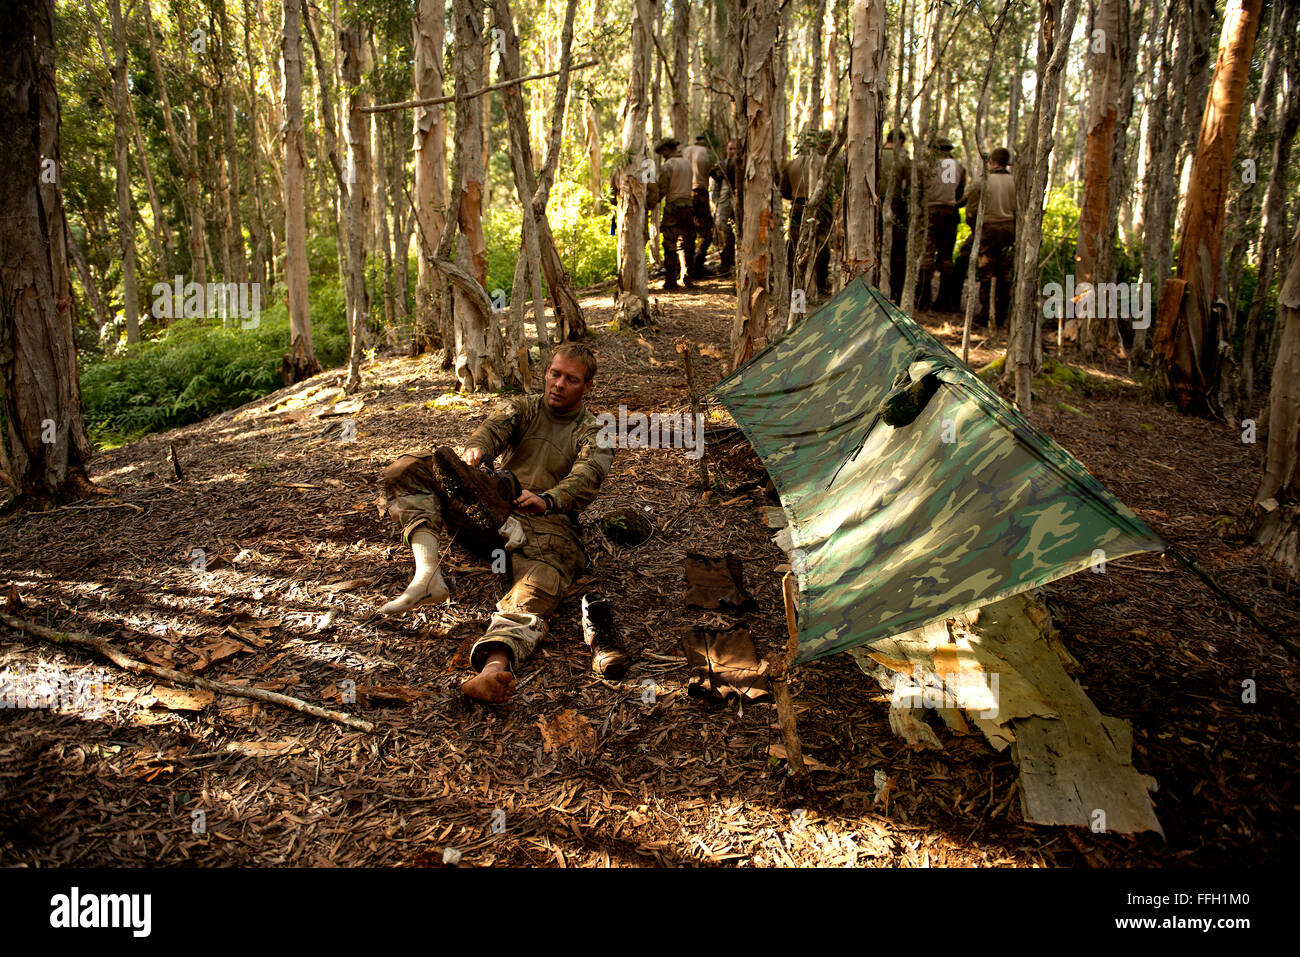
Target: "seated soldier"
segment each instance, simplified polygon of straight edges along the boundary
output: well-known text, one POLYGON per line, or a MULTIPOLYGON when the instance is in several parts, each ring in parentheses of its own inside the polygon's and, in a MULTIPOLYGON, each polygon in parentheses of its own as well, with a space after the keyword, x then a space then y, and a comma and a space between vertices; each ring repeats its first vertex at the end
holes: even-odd
MULTIPOLYGON (((575 342, 558 345, 546 370, 544 392, 508 400, 508 408, 480 425, 468 440, 463 464, 446 448, 426 456, 402 455, 382 473, 389 509, 415 556, 416 572, 405 593, 379 610, 385 614, 399 614, 427 602, 441 602, 449 596, 438 565, 438 534, 448 525, 481 538, 485 527, 491 537, 497 521, 511 559, 511 588, 498 604, 488 629, 471 651, 471 665, 480 672, 461 686, 466 696, 488 702, 503 702, 514 692, 514 669, 532 652, 547 630, 545 620, 587 565, 581 542, 576 514, 594 499, 611 466, 614 450, 598 446, 599 425, 582 401, 592 385, 597 362, 589 349, 575 342), (489 473, 477 467, 490 465, 503 452, 505 472, 489 473), (498 488, 515 497, 494 510, 498 488)), ((626 667, 627 657, 615 644, 600 642, 594 647, 593 670, 614 675, 626 667)))

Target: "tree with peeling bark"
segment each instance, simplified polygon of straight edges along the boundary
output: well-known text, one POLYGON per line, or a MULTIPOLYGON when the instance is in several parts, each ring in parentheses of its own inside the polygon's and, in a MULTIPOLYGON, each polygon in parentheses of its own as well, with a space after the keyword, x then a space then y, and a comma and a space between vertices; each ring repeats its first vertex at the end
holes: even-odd
POLYGON ((358 14, 339 35, 342 58, 342 78, 348 89, 347 108, 347 134, 349 153, 347 172, 343 180, 347 240, 345 298, 349 344, 348 372, 344 386, 345 393, 350 394, 360 388, 360 364, 363 331, 369 320, 369 296, 366 281, 367 231, 370 208, 370 172, 371 162, 368 124, 362 109, 365 104, 362 81, 369 64, 369 53, 365 29, 358 14))
POLYGON ((1285 568, 1292 579, 1300 580, 1300 228, 1298 224, 1293 240, 1290 266, 1278 298, 1277 323, 1282 332, 1269 399, 1269 427, 1265 461, 1260 484, 1255 495, 1252 510, 1255 538, 1270 557, 1285 568))
MULTIPOLYGON (((1128 0, 1102 0, 1098 7, 1089 40, 1091 93, 1088 108, 1083 199, 1080 210, 1076 259, 1076 284, 1110 281, 1113 277, 1100 274, 1099 266, 1105 257, 1103 246, 1112 241, 1106 229, 1114 180, 1112 164, 1121 92, 1120 85, 1122 64, 1127 56, 1128 0)), ((1088 359, 1096 358, 1103 343, 1118 342, 1118 328, 1113 317, 1096 316, 1098 299, 1094 296, 1083 320, 1079 341, 1081 354, 1088 359)))
POLYGON ((478 290, 455 283, 452 293, 452 311, 454 335, 454 370, 461 392, 499 390, 502 386, 499 335, 491 308, 483 309, 488 268, 482 214, 485 175, 481 128, 484 121, 483 97, 464 95, 484 87, 482 50, 484 41, 482 11, 474 0, 453 0, 455 78, 458 92, 456 103, 455 159, 459 189, 450 196, 457 213, 456 265, 471 277, 478 290))
POLYGON ((649 106, 647 99, 651 49, 656 12, 654 0, 633 0, 631 31, 631 62, 623 107, 621 141, 623 160, 618 172, 617 249, 618 291, 617 296, 617 317, 621 326, 628 327, 647 324, 651 321, 649 303, 646 254, 647 186, 653 175, 653 165, 646 142, 646 123, 649 106))
MULTIPOLYGON (((418 258, 415 302, 416 318, 412 344, 413 353, 450 345, 452 337, 444 322, 443 298, 446 291, 438 283, 439 274, 432 264, 436 244, 446 220, 445 132, 442 107, 434 105, 415 106, 413 119, 415 151, 414 159, 416 239, 421 254, 418 258)), ((418 0, 412 26, 414 38, 414 97, 418 100, 438 98, 443 95, 444 0, 418 0)), ((450 360, 450 349, 443 354, 450 360)))
POLYGON ((1219 414, 1217 396, 1220 342, 1215 313, 1224 222, 1224 206, 1239 130, 1244 92, 1263 0, 1231 0, 1225 16, 1213 82, 1203 113, 1199 139, 1190 174, 1176 278, 1165 281, 1161 294, 1155 336, 1156 393, 1174 400, 1182 412, 1219 414))
POLYGON ((846 283, 860 276, 873 285, 878 282, 880 265, 881 206, 876 190, 881 128, 887 79, 885 72, 885 14, 883 0, 854 0, 851 13, 852 33, 850 56, 846 154, 844 279, 846 283))
POLYGON ((1004 373, 1013 385, 1016 405, 1023 412, 1030 413, 1032 404, 1031 386, 1033 376, 1042 364, 1041 323, 1043 315, 1039 255, 1042 239, 1041 231, 1050 159, 1053 150, 1052 119, 1055 115, 1061 90, 1061 80, 1079 7, 1079 0, 1043 0, 1040 9, 1041 14, 1038 53, 1038 83, 1028 140, 1033 154, 1027 157, 1029 168, 1021 174, 1026 177, 1026 200, 1017 202, 1017 210, 1024 210, 1024 221, 1017 223, 1017 242, 1012 313, 1004 373))
POLYGON ((288 289, 288 308, 290 328, 290 351, 282 361, 282 376, 287 384, 305 379, 321 371, 313 349, 307 279, 306 222, 304 179, 306 168, 302 127, 302 0, 283 0, 282 38, 283 94, 285 113, 282 135, 284 161, 285 255, 285 278, 288 289))
POLYGON ((738 0, 738 18, 741 25, 741 74, 743 85, 739 106, 744 122, 744 169, 741 175, 743 212, 737 254, 737 311, 731 334, 731 368, 737 368, 766 346, 777 275, 785 266, 776 260, 774 246, 784 247, 781 235, 781 199, 776 176, 781 147, 777 126, 777 42, 781 21, 780 4, 775 0, 738 0))
POLYGON ((7 148, 8 171, 0 180, 0 263, 0 448, 0 509, 23 503, 100 493, 87 477, 86 466, 93 453, 83 422, 77 357, 73 336, 71 281, 68 262, 67 231, 60 180, 60 108, 55 82, 54 9, 52 0, 0 6, 0 140, 7 148))

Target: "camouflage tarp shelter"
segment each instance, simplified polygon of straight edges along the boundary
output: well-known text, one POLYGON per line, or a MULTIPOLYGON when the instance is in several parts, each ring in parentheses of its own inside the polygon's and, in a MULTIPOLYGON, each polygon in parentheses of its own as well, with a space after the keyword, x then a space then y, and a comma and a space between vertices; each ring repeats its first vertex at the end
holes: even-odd
POLYGON ((1126 555, 1164 549, 1166 544, 1063 449, 969 370, 947 348, 860 278, 713 389, 749 439, 777 488, 792 536, 791 566, 798 579, 799 663, 912 630, 1126 555))

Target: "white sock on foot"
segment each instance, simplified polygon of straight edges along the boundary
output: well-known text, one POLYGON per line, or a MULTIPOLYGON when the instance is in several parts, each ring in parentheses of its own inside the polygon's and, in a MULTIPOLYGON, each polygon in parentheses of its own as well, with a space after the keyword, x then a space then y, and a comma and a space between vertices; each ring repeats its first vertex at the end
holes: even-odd
POLYGON ((440 571, 438 557, 438 539, 426 525, 421 524, 409 536, 416 567, 414 577, 402 595, 378 609, 381 614, 390 615, 403 613, 427 602, 437 603, 447 599, 449 592, 440 571))

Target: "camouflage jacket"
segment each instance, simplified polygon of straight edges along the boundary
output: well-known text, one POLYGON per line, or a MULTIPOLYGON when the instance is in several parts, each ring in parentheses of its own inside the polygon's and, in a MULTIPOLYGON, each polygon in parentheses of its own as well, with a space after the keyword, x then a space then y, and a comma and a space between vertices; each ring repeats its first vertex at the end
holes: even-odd
POLYGON ((597 441, 601 426, 584 404, 567 416, 557 416, 546 403, 541 393, 507 399, 505 408, 482 423, 469 438, 466 448, 478 448, 484 452, 484 465, 505 454, 501 467, 514 472, 524 488, 539 494, 549 494, 554 503, 554 512, 575 514, 593 501, 612 464, 613 448, 600 448, 597 441))

